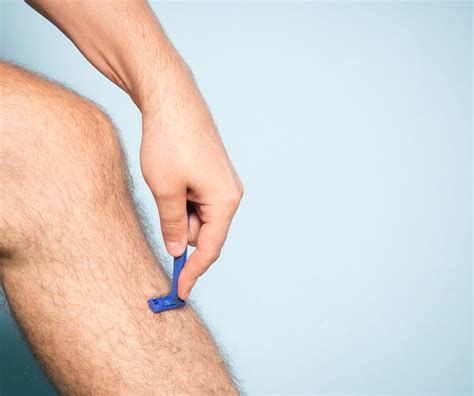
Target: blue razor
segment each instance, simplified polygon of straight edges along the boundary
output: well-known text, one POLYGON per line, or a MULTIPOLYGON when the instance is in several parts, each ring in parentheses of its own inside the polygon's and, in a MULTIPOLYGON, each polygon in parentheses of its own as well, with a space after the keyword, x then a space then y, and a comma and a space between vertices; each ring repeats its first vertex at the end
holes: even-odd
MULTIPOLYGON (((174 258, 173 270, 172 287, 170 294, 156 298, 149 299, 148 304, 151 310, 155 313, 159 313, 165 311, 176 309, 186 305, 185 301, 178 297, 178 280, 181 272, 186 262, 187 258, 187 246, 184 252, 181 256, 174 258)), ((190 209, 189 204, 187 209, 188 213, 188 222, 189 218, 190 209)))
POLYGON ((164 296, 156 298, 149 299, 148 304, 151 310, 155 313, 161 312, 178 308, 183 306, 187 303, 185 301, 178 297, 178 282, 179 276, 185 264, 187 257, 187 246, 183 254, 183 255, 174 258, 173 270, 172 289, 169 295, 164 296))

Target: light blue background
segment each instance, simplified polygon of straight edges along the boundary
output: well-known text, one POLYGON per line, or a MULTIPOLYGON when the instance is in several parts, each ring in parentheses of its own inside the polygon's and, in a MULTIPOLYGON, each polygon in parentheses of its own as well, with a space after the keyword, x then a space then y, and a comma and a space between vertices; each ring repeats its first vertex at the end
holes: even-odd
MULTIPOLYGON (((319 393, 471 394, 472 388, 472 55, 472 3, 378 3, 154 3, 154 9, 174 43, 190 65, 214 115, 230 155, 247 190, 221 258, 197 286, 192 297, 229 356, 237 374, 248 393, 319 393)), ((92 67, 61 32, 23 3, 2 3, 2 56, 64 83, 103 106, 120 129, 140 198, 158 235, 158 220, 153 200, 139 171, 140 115, 128 97, 92 67)), ((3 394, 35 389, 36 394, 51 392, 19 338, 5 310, 0 318, 3 394)))

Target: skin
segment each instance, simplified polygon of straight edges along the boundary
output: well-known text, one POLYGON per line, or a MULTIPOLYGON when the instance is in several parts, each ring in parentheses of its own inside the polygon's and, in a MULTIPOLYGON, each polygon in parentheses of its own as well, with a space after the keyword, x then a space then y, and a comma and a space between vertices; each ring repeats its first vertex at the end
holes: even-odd
POLYGON ((148 4, 142 0, 118 1, 71 1, 30 0, 26 2, 47 18, 66 34, 93 65, 108 78, 128 93, 143 114, 143 129, 141 151, 141 164, 143 175, 155 198, 159 212, 163 236, 167 250, 174 257, 182 254, 187 243, 196 247, 179 278, 178 293, 181 298, 186 299, 197 280, 219 256, 232 219, 239 205, 243 192, 243 187, 228 157, 212 117, 185 63, 167 38, 148 4), (194 209, 188 226, 186 211, 186 201, 192 202, 194 209))
POLYGON ((159 394, 234 395, 238 391, 216 346, 207 330, 190 306, 156 315, 147 306, 147 299, 169 291, 169 283, 154 255, 143 232, 128 189, 128 176, 119 142, 110 120, 96 107, 76 94, 11 65, 0 63, 1 106, 0 153, 0 278, 10 306, 25 336, 42 366, 62 395, 152 395, 159 394))

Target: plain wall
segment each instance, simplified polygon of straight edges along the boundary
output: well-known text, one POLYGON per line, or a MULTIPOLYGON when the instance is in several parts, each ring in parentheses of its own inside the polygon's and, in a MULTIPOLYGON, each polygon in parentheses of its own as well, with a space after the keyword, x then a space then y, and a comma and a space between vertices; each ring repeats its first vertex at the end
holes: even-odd
MULTIPOLYGON (((472 4, 468 2, 369 2, 279 3, 152 3, 169 36, 189 64, 214 115, 230 155, 247 189, 221 258, 199 282, 191 296, 224 349, 247 393, 472 394, 472 367, 472 4)), ((23 3, 2 2, 2 56, 55 79, 102 105, 117 125, 126 148, 139 199, 149 217, 157 242, 161 244, 156 207, 139 169, 140 113, 126 95, 93 68, 61 32, 23 3)), ((0 316, 1 396, 25 393, 49 394, 53 392, 19 335, 5 306, 0 316)))

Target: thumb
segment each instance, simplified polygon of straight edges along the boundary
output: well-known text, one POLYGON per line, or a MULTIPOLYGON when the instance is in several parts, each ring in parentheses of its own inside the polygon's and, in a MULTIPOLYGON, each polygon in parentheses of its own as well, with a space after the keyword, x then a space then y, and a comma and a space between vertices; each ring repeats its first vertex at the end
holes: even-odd
POLYGON ((181 194, 168 194, 165 196, 158 196, 156 199, 158 207, 162 232, 166 248, 169 254, 175 257, 182 255, 187 244, 188 234, 188 230, 186 206, 186 193, 181 194))

